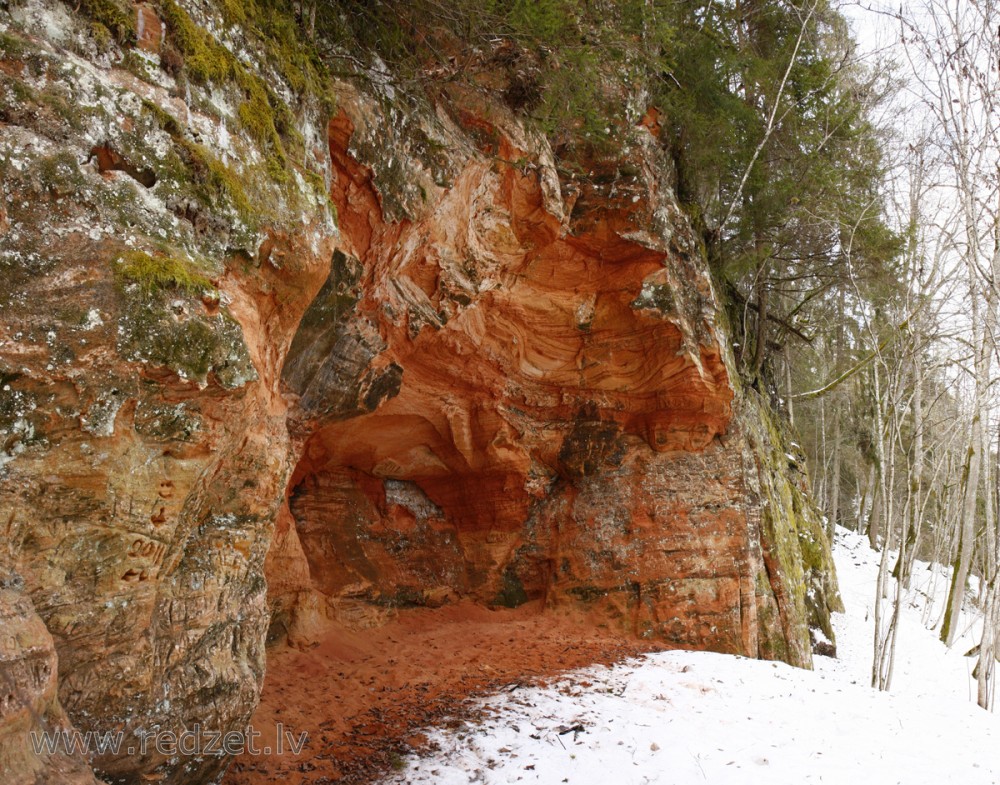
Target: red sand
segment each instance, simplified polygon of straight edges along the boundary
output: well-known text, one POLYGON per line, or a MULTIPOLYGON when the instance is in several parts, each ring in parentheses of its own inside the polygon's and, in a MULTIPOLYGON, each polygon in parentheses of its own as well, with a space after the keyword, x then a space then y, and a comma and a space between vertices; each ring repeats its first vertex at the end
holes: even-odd
POLYGON ((334 628, 314 647, 304 652, 282 645, 270 649, 262 701, 253 718, 253 725, 262 734, 257 746, 274 745, 277 722, 293 734, 309 733, 301 755, 240 756, 231 766, 223 785, 242 785, 369 782, 399 764, 401 755, 427 743, 420 730, 445 721, 474 717, 474 708, 466 704, 466 698, 513 683, 534 681, 594 663, 611 663, 656 647, 589 624, 584 618, 540 611, 537 605, 511 610, 491 610, 465 603, 435 610, 421 609, 404 612, 397 620, 379 629, 355 632, 334 628))

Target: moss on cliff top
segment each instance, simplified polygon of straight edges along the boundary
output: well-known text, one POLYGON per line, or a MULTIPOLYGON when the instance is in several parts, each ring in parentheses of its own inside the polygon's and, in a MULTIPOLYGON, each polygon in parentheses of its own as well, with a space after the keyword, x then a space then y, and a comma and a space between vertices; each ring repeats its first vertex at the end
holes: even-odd
POLYGON ((173 0, 164 0, 159 7, 167 24, 168 36, 183 57, 183 68, 192 80, 199 84, 215 83, 221 85, 233 81, 243 93, 243 100, 237 111, 241 123, 250 136, 265 152, 273 175, 280 177, 287 167, 284 141, 278 130, 279 126, 284 130, 286 139, 292 132, 293 126, 288 108, 267 86, 261 77, 247 69, 232 52, 220 43, 207 31, 195 23, 187 12, 173 0))
MULTIPOLYGON (((180 89, 187 80, 195 85, 219 87, 239 97, 235 115, 245 134, 263 155, 268 179, 284 187, 291 183, 292 162, 303 159, 304 141, 298 129, 295 106, 314 105, 328 115, 335 104, 327 71, 315 44, 297 22, 294 5, 284 0, 268 3, 222 0, 195 8, 178 0, 158 0, 155 7, 165 23, 166 40, 161 53, 161 66, 177 77, 180 89), (223 22, 225 37, 216 37, 213 25, 223 22)), ((66 0, 74 9, 90 19, 96 30, 109 29, 123 46, 129 47, 136 41, 135 12, 133 6, 120 0, 66 0)), ((162 125, 172 136, 180 137, 180 126, 162 125)), ((127 67, 136 60, 128 50, 120 65, 127 67)), ((235 189, 229 189, 237 202, 240 196, 235 189)))
POLYGON ((169 37, 184 58, 184 68, 192 80, 200 84, 211 82, 223 83, 232 76, 239 64, 234 55, 216 41, 212 35, 194 23, 189 14, 173 0, 164 0, 160 5, 160 11, 167 25, 169 37))
POLYGON ((280 182, 286 181, 289 168, 288 151, 302 148, 302 139, 297 130, 291 107, 265 80, 266 70, 273 69, 300 102, 312 98, 328 114, 334 103, 327 73, 314 44, 302 32, 296 23, 291 5, 285 2, 258 4, 252 0, 244 3, 222 0, 219 5, 223 19, 229 26, 237 26, 261 49, 264 74, 253 70, 193 19, 175 0, 162 0, 159 7, 166 22, 169 39, 183 58, 183 70, 198 84, 234 84, 243 96, 237 112, 240 123, 254 142, 264 151, 269 175, 280 182))

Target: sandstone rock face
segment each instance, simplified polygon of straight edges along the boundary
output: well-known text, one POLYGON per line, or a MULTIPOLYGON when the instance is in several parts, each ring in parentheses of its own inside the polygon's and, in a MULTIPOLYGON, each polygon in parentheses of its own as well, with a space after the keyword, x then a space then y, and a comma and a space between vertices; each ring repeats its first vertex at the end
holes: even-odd
MULTIPOLYGON (((547 143, 503 109, 453 87, 434 106, 403 112, 384 93, 341 85, 333 117, 310 104, 297 120, 306 168, 277 181, 261 149, 217 91, 180 85, 158 66, 158 47, 170 30, 148 4, 136 7, 138 53, 102 50, 71 6, 49 0, 26 0, 0 15, 0 510, 5 536, 4 567, 24 577, 0 583, 0 667, 26 688, 0 702, 0 759, 15 781, 88 782, 89 772, 72 756, 39 757, 24 746, 25 732, 38 725, 125 734, 124 750, 93 756, 94 769, 108 782, 201 783, 221 776, 226 758, 128 752, 129 741, 156 730, 180 733, 194 723, 221 732, 245 728, 259 696, 268 638, 308 644, 331 622, 361 630, 414 607, 470 600, 491 606, 540 601, 549 612, 586 609, 593 621, 666 643, 810 663, 809 624, 828 627, 827 610, 837 602, 828 547, 767 407, 735 384, 716 297, 696 243, 670 189, 670 169, 650 123, 637 123, 626 151, 577 178, 560 171, 547 143), (337 220, 329 204, 312 184, 326 179, 337 220)), ((197 24, 220 30, 202 4, 182 3, 197 24)), ((235 31, 224 43, 254 53, 235 31)))
MULTIPOLYGON (((197 167, 238 175, 239 156, 253 151, 213 116, 190 109, 173 93, 169 78, 142 80, 88 51, 87 27, 62 3, 23 3, 11 13, 2 63, 6 106, 0 138, 4 200, 10 227, 0 239, 0 464, 0 509, 9 556, 58 651, 58 697, 77 730, 123 733, 121 750, 93 756, 98 774, 110 782, 204 782, 222 770, 226 758, 131 752, 143 735, 159 730, 179 733, 196 722, 213 731, 243 730, 258 699, 265 663, 264 642, 269 620, 263 565, 288 470, 285 404, 279 388, 281 363, 299 319, 327 274, 335 229, 321 202, 261 190, 272 206, 274 223, 251 226, 223 195, 205 198, 197 167), (102 167, 97 148, 112 149, 127 165, 102 167), (147 169, 156 173, 155 186, 131 174, 147 169), (172 127, 168 117, 185 118, 183 134, 172 127)), ((56 686, 55 659, 50 656, 51 685, 56 686)))
POLYGON ((447 187, 426 186, 412 208, 384 196, 385 182, 434 182, 425 165, 410 155, 408 172, 385 172, 371 152, 405 148, 375 103, 346 93, 329 133, 341 238, 329 279, 306 313, 284 367, 283 383, 295 402, 289 424, 304 446, 289 486, 289 507, 271 553, 272 599, 292 636, 307 636, 318 612, 352 625, 374 624, 396 609, 467 597, 498 606, 541 600, 549 607, 583 603, 599 617, 640 635, 675 644, 810 662, 799 538, 823 538, 788 474, 780 435, 743 425, 766 416, 748 392, 735 404, 715 295, 689 230, 664 181, 670 170, 648 128, 637 127, 629 156, 575 190, 561 179, 543 144, 490 108, 461 111, 437 128, 455 139, 447 187), (782 476, 781 521, 771 511, 773 473, 782 476))
POLYGON ((58 738, 73 731, 56 695, 58 680, 57 658, 52 638, 23 591, 23 580, 5 568, 0 573, 0 771, 11 784, 51 781, 75 785, 97 785, 90 767, 80 754, 69 754, 57 745, 58 738))

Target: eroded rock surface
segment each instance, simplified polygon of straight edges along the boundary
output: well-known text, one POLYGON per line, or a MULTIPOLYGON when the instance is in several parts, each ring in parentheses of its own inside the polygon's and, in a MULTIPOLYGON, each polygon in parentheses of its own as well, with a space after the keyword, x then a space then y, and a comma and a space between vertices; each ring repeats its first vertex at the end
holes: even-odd
POLYGON ((502 113, 485 109, 427 122, 454 138, 447 186, 423 185, 422 199, 389 215, 379 181, 434 182, 418 155, 408 157, 412 171, 381 173, 382 160, 363 156, 400 145, 377 103, 346 93, 329 130, 341 235, 329 278, 305 316, 284 368, 283 383, 296 402, 289 421, 304 446, 289 486, 289 505, 271 553, 272 598, 292 639, 307 638, 320 613, 347 625, 377 624, 401 607, 438 604, 461 597, 509 607, 540 599, 550 608, 579 603, 636 635, 674 644, 811 662, 799 539, 823 537, 799 489, 788 480, 781 438, 771 424, 746 427, 766 416, 748 392, 735 402, 715 296, 691 234, 665 180, 670 171, 648 127, 636 128, 628 159, 606 162, 583 187, 562 181, 545 147, 502 113), (770 474, 780 473, 783 497, 775 499, 770 474))
POLYGON ((97 785, 91 769, 81 753, 72 754, 58 741, 73 730, 59 702, 57 694, 58 678, 57 657, 52 638, 25 594, 22 578, 8 569, 0 565, 0 773, 26 781, 50 781, 74 785, 97 785))
MULTIPOLYGON (((263 565, 276 513, 284 497, 289 441, 279 379, 283 358, 302 314, 328 273, 335 229, 324 201, 304 182, 301 190, 259 182, 260 158, 250 140, 227 130, 227 119, 184 104, 172 79, 150 62, 137 60, 146 78, 139 78, 110 57, 94 54, 89 25, 62 2, 19 3, 4 21, 2 68, 5 113, 0 138, 5 215, 10 226, 0 239, 0 514, 11 559, 58 654, 58 679, 53 656, 46 700, 58 684, 58 699, 77 730, 123 733, 121 749, 92 755, 92 765, 107 782, 206 782, 224 768, 224 756, 182 757, 139 746, 140 736, 162 730, 178 734, 194 723, 221 732, 245 729, 259 696, 265 666, 264 639, 270 622, 263 565), (94 150, 115 150, 109 167, 94 150), (133 174, 154 171, 157 182, 133 174)), ((35 770, 26 764, 4 772, 4 783, 35 782, 35 770)), ((53 769, 50 782, 67 782, 53 769)))

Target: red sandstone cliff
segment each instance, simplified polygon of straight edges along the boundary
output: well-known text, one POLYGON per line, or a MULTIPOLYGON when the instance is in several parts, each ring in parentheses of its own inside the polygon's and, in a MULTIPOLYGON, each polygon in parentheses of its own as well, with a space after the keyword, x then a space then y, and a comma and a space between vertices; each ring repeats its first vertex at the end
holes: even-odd
MULTIPOLYGON (((690 228, 672 195, 669 163, 648 124, 634 127, 626 151, 597 161, 584 179, 561 175, 549 145, 501 106, 454 86, 404 117, 386 94, 338 83, 336 111, 308 106, 299 117, 307 166, 277 186, 255 140, 239 132, 222 100, 200 87, 185 95, 157 59, 159 16, 142 5, 144 58, 137 67, 94 47, 85 21, 54 0, 31 0, 3 19, 0 253, 0 517, 6 534, 0 554, 14 589, 0 591, 0 610, 19 632, 0 643, 0 671, 29 684, 0 702, 0 759, 14 782, 88 780, 80 761, 39 759, 24 746, 27 730, 48 726, 134 733, 200 724, 222 731, 245 727, 261 693, 268 632, 274 647, 307 646, 333 634, 360 636, 415 609, 464 604, 532 608, 590 629, 601 626, 642 640, 810 663, 809 624, 823 625, 836 595, 827 546, 771 415, 732 379, 719 303, 690 228), (331 205, 316 194, 310 168, 328 187, 331 205)), ((108 782, 205 782, 223 772, 226 759, 147 754, 97 755, 92 764, 108 782)))

